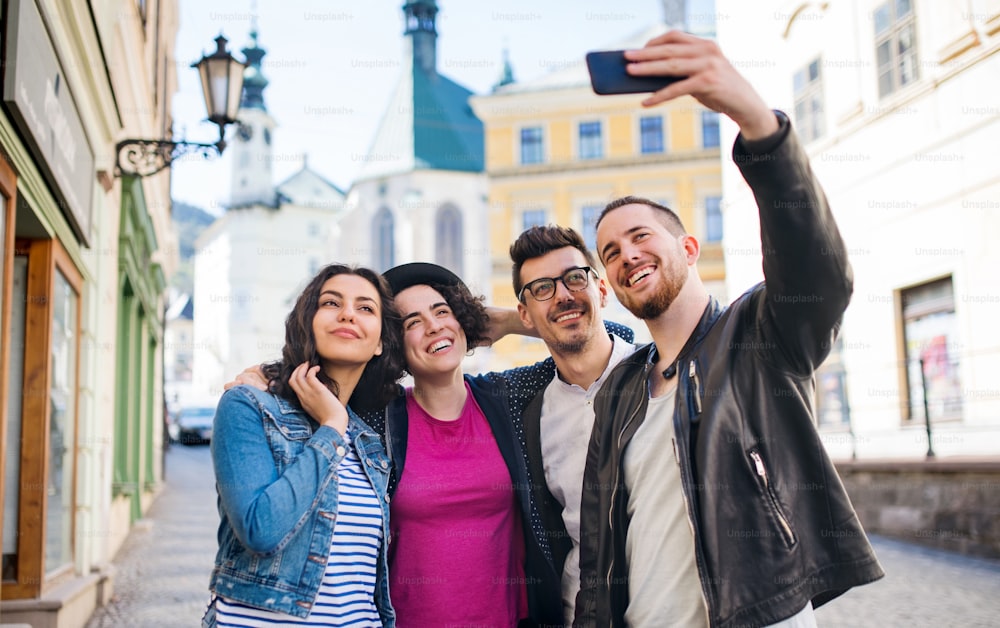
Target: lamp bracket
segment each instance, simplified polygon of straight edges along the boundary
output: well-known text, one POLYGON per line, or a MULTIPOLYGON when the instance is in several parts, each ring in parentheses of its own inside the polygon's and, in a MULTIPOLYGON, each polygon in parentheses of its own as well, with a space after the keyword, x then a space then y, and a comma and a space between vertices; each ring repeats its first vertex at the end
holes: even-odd
POLYGON ((166 140, 126 139, 119 142, 116 146, 117 159, 115 169, 115 176, 120 177, 124 175, 143 177, 154 174, 170 166, 173 161, 189 154, 198 154, 205 158, 213 158, 221 154, 225 146, 223 141, 212 144, 185 142, 177 142, 166 140))

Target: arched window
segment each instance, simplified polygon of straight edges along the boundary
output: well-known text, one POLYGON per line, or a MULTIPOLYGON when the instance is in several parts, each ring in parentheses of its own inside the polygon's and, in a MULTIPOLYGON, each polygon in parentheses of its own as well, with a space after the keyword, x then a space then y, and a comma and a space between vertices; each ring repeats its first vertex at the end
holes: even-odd
POLYGON ((376 214, 373 220, 373 260, 376 271, 383 272, 395 266, 394 243, 394 219, 390 210, 386 207, 382 207, 376 214))
POLYGON ((463 273, 463 218, 461 212, 454 206, 449 204, 441 207, 437 212, 435 220, 435 239, 436 261, 439 265, 446 267, 461 277, 463 273))

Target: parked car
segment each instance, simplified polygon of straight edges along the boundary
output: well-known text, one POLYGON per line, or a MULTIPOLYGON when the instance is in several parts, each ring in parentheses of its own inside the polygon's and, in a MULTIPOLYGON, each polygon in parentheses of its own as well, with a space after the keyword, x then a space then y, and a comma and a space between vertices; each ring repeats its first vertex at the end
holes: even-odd
POLYGON ((212 405, 200 405, 198 406, 186 406, 181 408, 177 415, 176 421, 177 441, 187 445, 211 442, 213 422, 216 407, 212 405))
POLYGON ((168 405, 166 412, 166 420, 167 436, 169 444, 175 444, 179 442, 179 427, 177 421, 177 415, 179 410, 168 405))

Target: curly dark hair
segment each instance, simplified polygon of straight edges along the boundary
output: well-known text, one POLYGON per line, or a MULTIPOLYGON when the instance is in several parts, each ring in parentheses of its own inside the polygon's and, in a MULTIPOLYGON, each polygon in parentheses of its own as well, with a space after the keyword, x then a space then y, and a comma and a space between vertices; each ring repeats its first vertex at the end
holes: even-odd
POLYGON ((473 295, 465 284, 448 285, 432 282, 426 283, 413 285, 427 285, 441 294, 445 299, 453 314, 465 333, 468 347, 470 351, 476 347, 489 342, 491 338, 487 335, 489 316, 485 307, 485 295, 473 295))
MULTIPOLYGON (((320 364, 312 324, 319 305, 319 297, 322 287, 330 278, 343 274, 356 275, 366 280, 376 288, 381 301, 381 331, 382 353, 368 362, 350 400, 355 409, 362 406, 367 409, 383 406, 396 394, 396 383, 404 374, 404 358, 400 317, 393 301, 390 288, 380 274, 367 268, 340 264, 330 264, 320 270, 302 291, 285 322, 286 333, 281 360, 262 365, 264 376, 268 379, 270 392, 296 403, 298 398, 289 385, 290 375, 300 363, 320 364)), ((339 393, 339 385, 320 370, 317 377, 335 393, 339 393)))

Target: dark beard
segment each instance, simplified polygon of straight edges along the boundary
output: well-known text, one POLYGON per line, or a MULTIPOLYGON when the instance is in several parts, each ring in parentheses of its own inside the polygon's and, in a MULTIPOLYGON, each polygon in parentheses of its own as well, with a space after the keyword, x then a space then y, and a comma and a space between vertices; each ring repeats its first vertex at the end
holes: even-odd
POLYGON ((578 355, 582 353, 586 347, 587 339, 582 339, 575 342, 555 342, 550 345, 550 351, 562 355, 578 355))
POLYGON ((644 303, 638 304, 629 299, 628 302, 623 303, 630 312, 641 320, 650 320, 655 319, 665 312, 676 299, 684 285, 687 278, 686 274, 680 274, 673 277, 668 277, 663 281, 654 295, 644 303))

